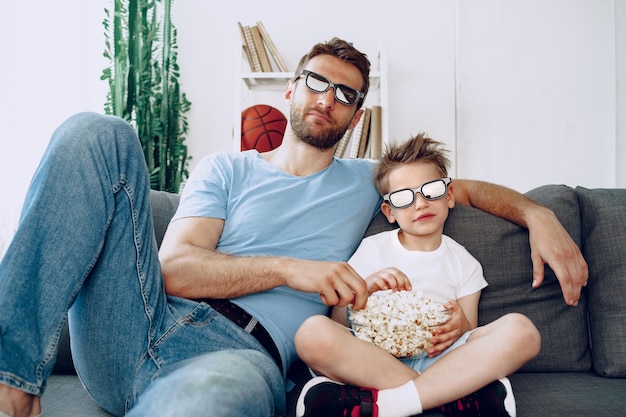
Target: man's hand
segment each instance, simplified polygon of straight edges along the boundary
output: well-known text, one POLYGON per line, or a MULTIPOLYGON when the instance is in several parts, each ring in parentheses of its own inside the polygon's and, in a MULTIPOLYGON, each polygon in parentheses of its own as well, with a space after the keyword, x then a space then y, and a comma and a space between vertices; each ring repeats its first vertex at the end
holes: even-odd
POLYGON ((346 262, 329 262, 289 259, 286 274, 285 285, 297 290, 305 292, 315 292, 320 294, 320 298, 325 305, 343 307, 352 304, 356 310, 364 308, 369 295, 365 280, 346 262))
POLYGON ((364 308, 369 294, 364 279, 345 262, 331 262, 304 260, 284 257, 255 257, 233 256, 215 250, 224 226, 224 221, 220 219, 195 217, 177 219, 171 223, 164 238, 159 254, 167 293, 173 295, 188 298, 234 298, 245 295, 264 291, 284 285, 300 291, 320 294, 321 301, 330 306, 345 306, 352 303, 360 308, 364 308))
POLYGON ((540 286, 544 279, 544 264, 550 265, 560 283, 565 301, 569 306, 576 306, 579 302, 582 287, 587 285, 588 275, 588 267, 579 249, 552 211, 548 209, 538 210, 528 221, 529 237, 531 249, 531 256, 533 264, 533 280, 532 285, 535 289, 540 286))
POLYGON ((533 266, 533 288, 540 286, 544 278, 544 265, 548 263, 554 271, 560 283, 565 301, 569 305, 576 306, 580 298, 581 288, 586 285, 588 277, 588 267, 579 249, 551 210, 531 200, 518 192, 505 187, 481 181, 463 180, 455 180, 455 203, 471 206, 528 228, 533 266))

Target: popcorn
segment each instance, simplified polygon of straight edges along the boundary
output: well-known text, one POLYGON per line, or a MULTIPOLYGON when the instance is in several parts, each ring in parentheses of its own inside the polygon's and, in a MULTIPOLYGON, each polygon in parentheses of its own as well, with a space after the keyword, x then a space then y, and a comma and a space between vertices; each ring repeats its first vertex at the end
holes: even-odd
POLYGON ((428 349, 431 345, 430 340, 436 327, 446 322, 450 317, 448 310, 438 303, 433 302, 430 298, 422 296, 422 292, 404 291, 390 292, 386 291, 377 293, 369 297, 366 308, 362 310, 354 310, 348 306, 348 320, 353 332, 359 339, 373 343, 397 357, 407 357, 420 354, 428 349))

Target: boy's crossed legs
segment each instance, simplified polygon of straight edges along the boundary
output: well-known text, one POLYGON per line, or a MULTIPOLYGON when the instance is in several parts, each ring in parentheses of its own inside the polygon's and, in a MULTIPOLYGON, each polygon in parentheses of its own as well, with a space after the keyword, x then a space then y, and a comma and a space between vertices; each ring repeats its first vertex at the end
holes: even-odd
MULTIPOLYGON (((417 414, 424 410, 438 407, 473 393, 487 385, 514 372, 537 355, 540 348, 540 334, 530 320, 521 314, 511 313, 473 331, 466 343, 455 349, 449 350, 420 374, 386 352, 370 343, 360 341, 343 326, 323 316, 316 316, 304 323, 296 336, 296 344, 300 357, 315 371, 337 381, 359 387, 367 387, 376 390, 390 390, 378 393, 378 403, 372 416, 399 415, 410 415, 417 414), (407 404, 406 393, 415 395, 416 402, 407 401, 413 409, 402 411, 389 410, 407 404), (392 398, 394 389, 404 394, 403 400, 386 402, 384 398, 392 398), (415 388, 413 393, 406 388, 415 388)), ((307 394, 304 390, 299 402, 298 415, 317 415, 304 410, 304 398, 307 394)))

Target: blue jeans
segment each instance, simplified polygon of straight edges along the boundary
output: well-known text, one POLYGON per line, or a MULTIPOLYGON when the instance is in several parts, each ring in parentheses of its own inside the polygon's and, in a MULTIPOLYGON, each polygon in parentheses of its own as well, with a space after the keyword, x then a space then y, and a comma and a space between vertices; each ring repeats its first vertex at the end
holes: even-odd
POLYGON ((279 416, 285 413, 285 383, 281 372, 259 342, 206 304, 167 296, 164 288, 153 230, 149 196, 149 177, 140 143, 131 127, 121 119, 84 112, 72 117, 56 130, 28 191, 18 230, 0 265, 0 382, 36 395, 42 395, 54 364, 61 331, 69 314, 73 358, 78 374, 94 399, 106 410, 116 415, 143 416, 279 416))

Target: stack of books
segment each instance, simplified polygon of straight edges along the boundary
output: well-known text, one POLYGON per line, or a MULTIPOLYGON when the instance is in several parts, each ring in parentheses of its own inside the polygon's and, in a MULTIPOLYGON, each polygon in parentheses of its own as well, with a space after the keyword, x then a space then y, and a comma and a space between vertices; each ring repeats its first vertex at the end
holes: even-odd
POLYGON ((364 108, 364 113, 356 126, 352 129, 347 130, 343 137, 340 141, 335 151, 335 156, 341 158, 364 158, 379 159, 382 154, 382 108, 379 104, 373 106, 364 108))
POLYGON ((242 38, 244 52, 250 65, 251 71, 256 72, 287 72, 288 70, 284 62, 275 45, 261 21, 257 21, 256 25, 249 26, 243 25, 239 21, 238 24, 242 38))

